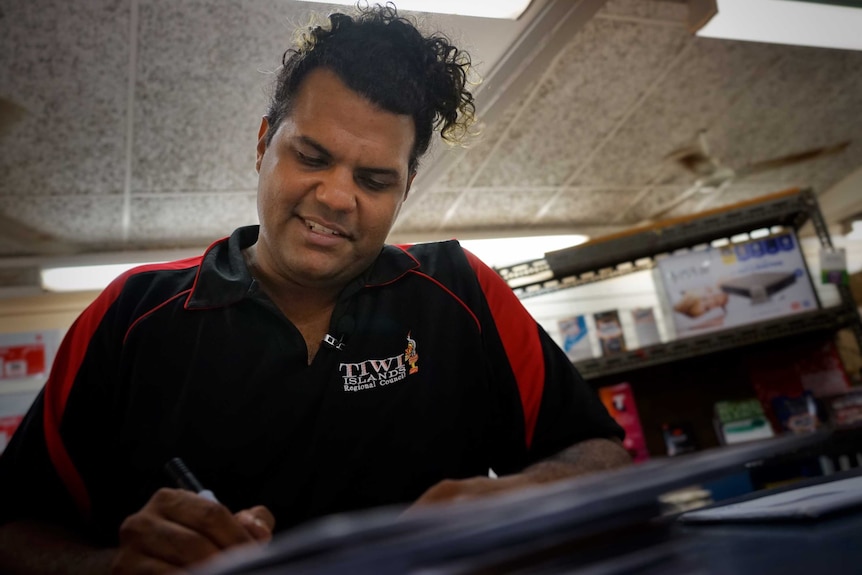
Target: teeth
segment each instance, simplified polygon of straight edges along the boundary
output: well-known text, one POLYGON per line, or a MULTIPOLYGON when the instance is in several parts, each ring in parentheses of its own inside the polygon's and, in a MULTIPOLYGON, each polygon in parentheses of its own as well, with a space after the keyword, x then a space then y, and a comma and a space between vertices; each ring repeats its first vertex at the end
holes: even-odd
POLYGON ((333 235, 340 235, 337 231, 330 229, 315 222, 310 221, 306 220, 306 224, 309 229, 318 233, 328 234, 333 235))

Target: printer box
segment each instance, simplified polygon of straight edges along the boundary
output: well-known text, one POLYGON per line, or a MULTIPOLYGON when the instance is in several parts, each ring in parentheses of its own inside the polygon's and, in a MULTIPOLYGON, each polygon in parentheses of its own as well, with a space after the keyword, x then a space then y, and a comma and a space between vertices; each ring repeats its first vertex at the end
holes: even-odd
POLYGON ((673 317, 674 328, 680 337, 700 334, 816 309, 819 305, 796 237, 791 230, 765 237, 705 250, 672 255, 659 260, 658 266, 669 315, 673 317))

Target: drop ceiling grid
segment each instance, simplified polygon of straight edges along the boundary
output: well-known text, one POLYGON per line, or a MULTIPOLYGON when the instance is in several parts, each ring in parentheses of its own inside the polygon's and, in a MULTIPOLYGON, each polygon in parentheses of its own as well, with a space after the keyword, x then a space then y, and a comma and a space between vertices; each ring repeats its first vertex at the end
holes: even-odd
POLYGON ((122 195, 86 195, 47 197, 16 197, 4 196, 0 197, 0 213, 9 215, 21 223, 33 229, 48 233, 51 237, 66 241, 73 245, 97 248, 111 242, 121 234, 120 226, 123 201, 122 195))
MULTIPOLYGON (((123 186, 123 154, 128 48, 125 36, 128 26, 128 3, 103 0, 75 4, 59 0, 44 0, 37 3, 20 0, 5 3, 0 21, 2 96, 18 103, 26 110, 25 116, 8 130, 0 141, 0 196, 27 195, 120 194, 123 186), (86 30, 97 30, 95 34, 81 33, 86 30)), ((14 218, 25 210, 12 205, 6 213, 14 218)))
POLYGON ((460 191, 434 191, 429 193, 412 196, 408 195, 405 206, 392 231, 395 234, 408 234, 412 232, 429 232, 437 230, 441 226, 443 217, 460 196, 460 191))
POLYGON ((475 182, 476 186, 545 185, 560 185, 614 125, 661 69, 661 64, 680 49, 686 37, 678 30, 667 27, 652 27, 632 23, 595 19, 588 23, 566 48, 553 73, 546 76, 540 92, 510 131, 508 139, 475 182))
MULTIPOLYGON (((613 220, 620 208, 627 203, 633 192, 631 189, 616 189, 611 186, 605 187, 581 187, 573 186, 562 190, 552 201, 540 220, 535 221, 536 227, 553 227, 561 225, 604 225, 613 220)), ((579 231, 575 227, 574 232, 579 231)))
POLYGON ((543 205, 555 194, 555 190, 534 190, 518 188, 495 188, 488 189, 471 189, 464 192, 457 209, 451 215, 446 223, 446 230, 479 230, 483 228, 495 229, 513 226, 524 227, 525 222, 529 222, 543 205))

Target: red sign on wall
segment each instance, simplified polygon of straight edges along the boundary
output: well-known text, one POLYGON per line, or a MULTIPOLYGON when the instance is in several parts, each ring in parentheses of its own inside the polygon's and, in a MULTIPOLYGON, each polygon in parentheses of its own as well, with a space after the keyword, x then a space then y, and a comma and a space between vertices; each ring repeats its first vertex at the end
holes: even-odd
POLYGON ((5 346, 0 346, 0 379, 10 379, 30 377, 43 374, 46 369, 46 361, 45 344, 41 343, 5 346))

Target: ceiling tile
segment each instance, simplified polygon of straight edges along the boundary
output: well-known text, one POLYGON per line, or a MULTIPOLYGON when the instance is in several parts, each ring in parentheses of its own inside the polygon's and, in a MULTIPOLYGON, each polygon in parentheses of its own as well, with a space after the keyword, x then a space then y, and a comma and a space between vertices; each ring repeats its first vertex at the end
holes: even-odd
POLYGON ((610 188, 582 187, 563 188, 560 194, 552 200, 541 219, 535 222, 537 226, 548 226, 564 224, 604 224, 613 220, 615 216, 619 214, 621 206, 628 204, 632 193, 630 190, 618 190, 610 188))
MULTIPOLYGON (((862 107, 862 52, 855 52, 810 48, 785 47, 780 57, 767 73, 752 79, 752 85, 715 123, 709 133, 712 150, 727 165, 735 167, 850 139, 857 144, 847 152, 844 160, 825 159, 797 165, 793 170, 797 174, 822 172, 816 177, 822 180, 830 178, 823 170, 831 166, 846 166, 846 161, 854 157, 858 166, 860 144, 862 140, 862 118, 858 112, 862 107)), ((778 174, 766 173, 751 177, 752 182, 776 179, 778 174)))
POLYGON ((129 50, 129 6, 127 1, 95 0, 86 3, 63 0, 18 0, 3 3, 0 31, 0 95, 24 109, 23 117, 5 128, 0 138, 0 195, 107 194, 122 190, 125 172, 124 156, 129 50))
POLYGON ((214 194, 196 194, 192 196, 157 196, 151 197, 139 196, 132 199, 131 210, 131 224, 129 240, 133 242, 143 242, 180 247, 191 245, 200 245, 205 246, 217 239, 227 236, 237 227, 258 223, 255 194, 245 192, 214 194), (196 222, 193 227, 190 235, 189 222, 196 222))
POLYGON ((413 197, 408 197, 392 231, 396 234, 406 232, 422 232, 433 231, 439 228, 443 222, 444 217, 450 208, 460 196, 459 192, 430 192, 413 197))
POLYGON ((679 186, 669 185, 659 187, 649 188, 639 202, 627 206, 622 214, 620 222, 630 224, 644 223, 648 220, 665 219, 688 213, 702 200, 697 194, 678 206, 668 210, 669 206, 688 190, 690 186, 679 186))
POLYGON ((476 183, 480 186, 515 185, 558 185, 563 183, 617 125, 640 96, 658 76, 689 37, 682 27, 652 26, 629 22, 596 18, 589 22, 565 49, 540 85, 536 94, 508 133, 508 137, 482 172, 476 183))
POLYGON ((123 206, 122 196, 82 196, 59 197, 0 197, 0 212, 22 224, 57 240, 66 241, 73 245, 95 247, 101 248, 123 234, 120 225, 123 206))
POLYGON ((502 226, 519 226, 526 227, 534 218, 538 212, 554 195, 554 190, 536 191, 526 189, 492 190, 473 190, 466 191, 458 204, 457 209, 446 223, 446 229, 457 229, 480 230, 484 228, 498 228, 502 226))
POLYGON ((715 124, 747 89, 752 79, 768 72, 768 68, 776 61, 780 52, 778 48, 750 43, 693 39, 673 71, 667 75, 624 125, 590 162, 573 184, 601 184, 622 185, 676 182, 687 185, 695 180, 694 175, 680 170, 663 159, 671 152, 685 146, 696 145, 698 132, 715 124))
POLYGON ((460 156, 446 175, 438 181, 439 186, 449 188, 465 188, 474 180, 489 157, 498 152, 497 148, 506 137, 506 132, 529 94, 524 94, 517 103, 505 111, 497 121, 477 126, 477 133, 468 143, 468 148, 460 150, 460 156))
POLYGON ((211 0, 179 3, 172 0, 145 0, 140 7, 140 49, 138 59, 136 90, 133 191, 144 192, 256 189, 254 161, 260 119, 266 111, 268 89, 290 39, 288 22, 309 11, 300 5, 267 0, 252 2, 211 0), (281 14, 283 18, 273 18, 272 14, 281 14))
POLYGON ((660 20, 677 21, 683 23, 687 22, 688 14, 687 0, 666 1, 654 0, 649 1, 639 0, 608 0, 598 15, 624 16, 660 20))

